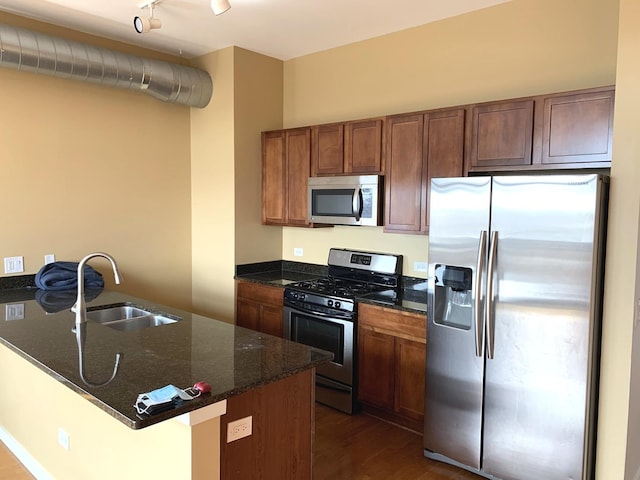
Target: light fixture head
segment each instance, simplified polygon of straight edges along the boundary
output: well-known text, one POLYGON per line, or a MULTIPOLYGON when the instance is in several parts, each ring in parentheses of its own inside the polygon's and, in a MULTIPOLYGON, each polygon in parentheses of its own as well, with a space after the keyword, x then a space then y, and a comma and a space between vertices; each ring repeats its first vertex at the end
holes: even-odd
POLYGON ((231 8, 231 6, 228 0, 211 0, 211 7, 213 11, 216 16, 221 14, 225 12, 231 8))
POLYGON ((135 16, 133 20, 134 29, 135 29, 137 33, 144 33, 148 32, 153 29, 157 29, 161 28, 161 20, 156 18, 150 18, 135 16))
POLYGON ((145 17, 135 16, 133 20, 134 29, 135 29, 137 33, 145 33, 153 29, 157 29, 161 28, 161 23, 160 19, 154 18, 153 13, 153 9, 155 5, 159 4, 162 0, 150 0, 140 5, 139 8, 143 9, 149 7, 149 18, 145 17))

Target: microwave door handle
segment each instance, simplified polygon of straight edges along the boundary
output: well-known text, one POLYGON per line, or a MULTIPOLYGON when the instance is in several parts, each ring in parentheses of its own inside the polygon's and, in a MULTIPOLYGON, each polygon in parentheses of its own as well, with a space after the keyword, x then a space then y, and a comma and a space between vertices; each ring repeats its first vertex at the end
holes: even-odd
POLYGON ((362 196, 360 187, 356 187, 353 194, 352 201, 352 213, 356 221, 359 221, 361 217, 362 203, 362 196))

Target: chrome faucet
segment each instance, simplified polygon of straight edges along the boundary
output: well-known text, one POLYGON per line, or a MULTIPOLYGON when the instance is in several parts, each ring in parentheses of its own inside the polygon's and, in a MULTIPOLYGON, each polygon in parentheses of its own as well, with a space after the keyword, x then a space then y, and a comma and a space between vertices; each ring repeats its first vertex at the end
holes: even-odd
POLYGON ((121 277, 117 265, 114 258, 108 254, 100 252, 95 252, 84 257, 79 263, 77 273, 78 290, 77 291, 77 299, 70 311, 75 312, 75 326, 74 330, 78 346, 79 364, 79 368, 80 376, 84 383, 90 386, 103 386, 111 382, 115 377, 117 373, 121 357, 121 353, 116 353, 114 368, 111 376, 106 382, 98 383, 93 383, 86 379, 84 372, 84 346, 86 339, 86 303, 84 297, 84 266, 92 257, 103 257, 110 261, 114 273, 115 283, 120 285, 121 277))
POLYGON ((115 260, 110 254, 99 252, 95 252, 86 256, 79 262, 77 272, 77 299, 70 311, 75 312, 75 320, 76 326, 86 322, 86 303, 84 297, 84 266, 92 257, 103 257, 110 261, 114 273, 115 283, 120 285, 121 281, 121 277, 115 260))

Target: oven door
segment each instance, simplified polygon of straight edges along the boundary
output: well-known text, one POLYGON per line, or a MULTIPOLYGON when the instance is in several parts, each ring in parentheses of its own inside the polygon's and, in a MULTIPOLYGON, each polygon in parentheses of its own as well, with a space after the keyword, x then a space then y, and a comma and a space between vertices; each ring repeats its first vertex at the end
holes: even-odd
POLYGON ((334 353, 334 361, 318 366, 316 370, 317 374, 349 386, 353 386, 354 324, 352 319, 341 319, 315 312, 310 313, 292 307, 284 306, 284 338, 334 353))

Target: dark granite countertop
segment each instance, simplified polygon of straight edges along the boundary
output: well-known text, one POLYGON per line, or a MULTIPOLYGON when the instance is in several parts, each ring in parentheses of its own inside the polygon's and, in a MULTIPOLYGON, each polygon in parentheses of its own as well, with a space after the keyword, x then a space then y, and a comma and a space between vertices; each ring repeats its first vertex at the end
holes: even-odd
POLYGON ((175 323, 133 331, 119 331, 92 321, 86 323, 86 336, 83 352, 84 376, 79 371, 79 347, 76 339, 74 315, 69 309, 75 298, 75 292, 61 292, 55 295, 21 285, 9 290, 0 290, 0 308, 7 318, 0 322, 0 343, 4 345, 133 429, 142 428, 202 407, 317 366, 330 360, 331 354, 307 346, 112 291, 87 292, 88 308, 125 302, 164 312, 183 319, 175 323), (170 384, 184 389, 198 381, 204 381, 212 385, 211 392, 168 411, 151 416, 137 414, 133 405, 138 395, 170 384), (112 381, 102 386, 112 375, 115 359, 120 352, 121 359, 117 373, 112 381))
MULTIPOLYGON (((306 263, 278 260, 274 261, 242 265, 236 267, 236 279, 255 282, 267 285, 282 287, 297 282, 325 276, 328 272, 328 267, 306 263)), ((400 288, 393 290, 387 290, 355 299, 357 301, 415 313, 427 313, 427 295, 426 290, 427 280, 413 277, 403 277, 400 288)))
POLYGON ((254 263, 236 266, 236 279, 239 279, 269 285, 283 287, 293 283, 310 280, 328 275, 328 267, 319 265, 299 262, 277 260, 275 261, 254 263))

